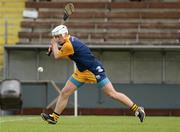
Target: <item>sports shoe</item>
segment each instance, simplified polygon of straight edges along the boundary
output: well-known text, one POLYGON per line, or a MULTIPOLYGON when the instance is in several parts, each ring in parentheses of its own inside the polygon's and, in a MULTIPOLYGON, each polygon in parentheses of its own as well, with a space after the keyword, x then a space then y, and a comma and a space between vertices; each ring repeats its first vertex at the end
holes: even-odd
POLYGON ((135 116, 139 117, 140 121, 143 122, 145 118, 145 114, 146 115, 143 107, 139 107, 137 111, 135 112, 135 116))
POLYGON ((56 119, 55 121, 53 116, 49 114, 41 113, 41 115, 42 119, 46 121, 50 124, 56 124, 57 123, 56 119))

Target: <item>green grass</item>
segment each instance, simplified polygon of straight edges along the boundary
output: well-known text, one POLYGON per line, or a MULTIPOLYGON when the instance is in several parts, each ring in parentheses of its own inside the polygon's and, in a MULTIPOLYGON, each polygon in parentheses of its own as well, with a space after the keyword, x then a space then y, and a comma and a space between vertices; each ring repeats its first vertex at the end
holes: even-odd
POLYGON ((140 123, 138 119, 136 117, 120 116, 81 116, 77 117, 67 116, 63 116, 56 125, 51 125, 42 120, 40 116, 6 116, 4 117, 0 117, 0 132, 180 132, 180 117, 147 117, 144 123, 140 123))

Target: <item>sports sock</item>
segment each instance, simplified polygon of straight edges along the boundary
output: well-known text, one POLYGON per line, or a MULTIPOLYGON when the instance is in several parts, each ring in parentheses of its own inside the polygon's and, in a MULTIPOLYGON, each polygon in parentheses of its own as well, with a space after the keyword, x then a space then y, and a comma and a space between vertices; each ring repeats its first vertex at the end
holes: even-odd
POLYGON ((60 115, 58 113, 54 112, 53 111, 52 115, 55 121, 57 121, 59 119, 60 115))
POLYGON ((133 112, 136 112, 138 110, 139 106, 136 105, 138 104, 133 104, 131 108, 129 109, 133 112))

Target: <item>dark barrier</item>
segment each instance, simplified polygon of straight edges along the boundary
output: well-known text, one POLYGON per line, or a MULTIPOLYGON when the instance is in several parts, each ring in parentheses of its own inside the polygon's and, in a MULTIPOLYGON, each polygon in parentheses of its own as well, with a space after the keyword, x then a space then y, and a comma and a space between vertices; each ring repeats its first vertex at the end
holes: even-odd
POLYGON ((22 106, 21 88, 21 84, 20 81, 13 79, 5 79, 7 80, 3 80, 1 85, 0 92, 0 105, 1 109, 6 110, 13 110, 20 109, 22 106))

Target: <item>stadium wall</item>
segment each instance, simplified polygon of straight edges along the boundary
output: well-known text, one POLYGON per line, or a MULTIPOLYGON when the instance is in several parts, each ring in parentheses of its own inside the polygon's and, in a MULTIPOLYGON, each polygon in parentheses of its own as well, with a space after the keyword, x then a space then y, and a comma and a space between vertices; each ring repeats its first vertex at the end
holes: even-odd
MULTIPOLYGON (((180 115, 180 96, 179 97, 180 89, 180 52, 177 50, 173 51, 169 50, 134 50, 130 49, 122 50, 97 50, 97 49, 92 52, 101 60, 105 67, 107 74, 117 90, 125 93, 137 103, 148 109, 150 114, 154 113, 150 110, 156 110, 158 115, 164 114, 170 115, 174 115, 172 111, 176 110, 175 115, 180 115), (161 112, 166 110, 165 114, 161 112)), ((46 49, 41 47, 39 48, 35 48, 6 48, 5 57, 5 65, 4 78, 15 78, 21 80, 22 84, 23 108, 25 114, 27 109, 32 110, 30 113, 38 113, 42 110, 46 110, 46 106, 58 95, 56 90, 46 81, 49 80, 54 80, 61 89, 66 81, 73 71, 73 66, 72 62, 65 60, 57 61, 52 58, 45 55, 46 49), (44 73, 38 73, 37 71, 38 66, 44 66, 44 73), (38 111, 34 112, 33 109, 38 111)), ((109 113, 114 114, 128 114, 126 107, 114 101, 107 97, 94 85, 85 85, 79 89, 78 96, 79 114, 87 114, 89 109, 94 114, 98 113, 97 109, 102 110, 100 114, 108 114, 106 109, 110 109, 109 113)), ((67 114, 72 113, 73 103, 73 97, 72 95, 68 104, 67 114)))

